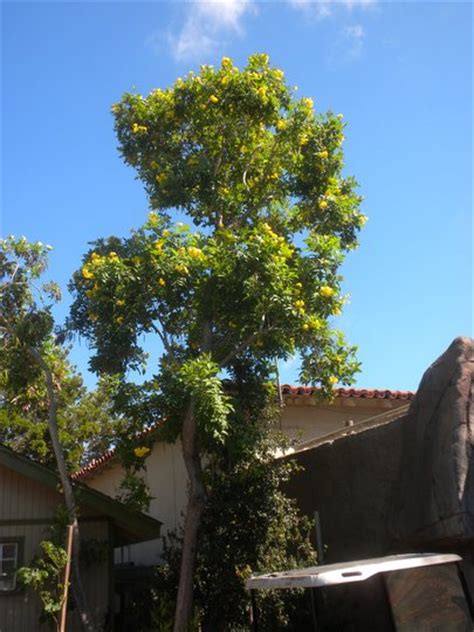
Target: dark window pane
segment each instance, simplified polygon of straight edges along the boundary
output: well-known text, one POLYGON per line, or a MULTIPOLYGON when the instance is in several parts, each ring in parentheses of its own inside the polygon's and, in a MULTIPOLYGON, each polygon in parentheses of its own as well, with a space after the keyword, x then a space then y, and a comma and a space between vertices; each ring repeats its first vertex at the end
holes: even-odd
POLYGON ((7 543, 2 545, 2 558, 6 559, 4 558, 16 559, 17 551, 17 544, 15 543, 7 543))

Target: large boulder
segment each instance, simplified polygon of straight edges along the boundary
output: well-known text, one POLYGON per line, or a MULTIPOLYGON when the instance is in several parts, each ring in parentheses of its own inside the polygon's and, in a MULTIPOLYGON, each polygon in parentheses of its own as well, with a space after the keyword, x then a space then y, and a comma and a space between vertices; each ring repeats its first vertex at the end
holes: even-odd
POLYGON ((403 427, 399 493, 393 504, 394 511, 392 525, 394 540, 404 546, 411 544, 454 545, 469 542, 474 536, 474 410, 472 404, 474 365, 474 342, 471 338, 458 337, 450 346, 425 372, 409 413, 410 421, 403 427))

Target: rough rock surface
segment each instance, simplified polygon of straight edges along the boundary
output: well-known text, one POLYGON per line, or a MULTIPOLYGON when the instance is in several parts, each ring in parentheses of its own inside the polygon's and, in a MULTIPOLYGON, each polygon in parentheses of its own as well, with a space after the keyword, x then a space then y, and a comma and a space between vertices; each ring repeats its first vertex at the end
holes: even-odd
POLYGON ((472 405, 474 366, 474 342, 471 338, 461 337, 455 339, 448 349, 425 372, 409 412, 410 422, 403 426, 399 497, 394 499, 392 524, 394 540, 401 543, 424 542, 436 544, 474 541, 474 409, 472 405))

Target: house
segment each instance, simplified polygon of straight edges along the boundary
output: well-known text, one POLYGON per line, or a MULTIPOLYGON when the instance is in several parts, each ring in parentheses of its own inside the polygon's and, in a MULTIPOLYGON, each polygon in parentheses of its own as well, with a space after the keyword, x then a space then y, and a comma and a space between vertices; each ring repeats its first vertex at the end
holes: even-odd
MULTIPOLYGON (((19 567, 29 565, 35 556, 41 553, 40 542, 49 538, 49 529, 54 522, 57 509, 63 502, 58 477, 53 471, 0 445, 0 632, 30 632, 41 629, 38 622, 41 606, 38 596, 29 589, 22 589, 17 582, 16 571, 19 567)), ((119 502, 91 488, 75 484, 79 506, 79 519, 82 551, 87 554, 81 562, 84 584, 89 602, 97 621, 106 626, 111 626, 114 599, 112 564, 114 548, 157 538, 160 532, 161 523, 152 517, 132 511, 119 502)), ((67 631, 73 632, 80 629, 75 612, 70 612, 67 631)))
MULTIPOLYGON (((279 424, 282 431, 298 445, 339 432, 353 432, 354 428, 379 423, 381 419, 389 419, 400 415, 407 410, 414 393, 407 391, 352 389, 339 388, 335 390, 335 397, 331 402, 316 400, 317 389, 310 387, 296 387, 284 385, 281 390, 284 405, 279 424)), ((156 441, 146 462, 146 479, 153 499, 150 505, 149 513, 163 523, 162 534, 176 529, 181 522, 187 499, 187 475, 182 457, 180 442, 168 444, 156 441)), ((78 471, 73 477, 90 487, 113 497, 117 495, 123 475, 123 469, 114 450, 111 450, 78 471)), ((123 547, 116 555, 116 561, 124 563, 132 562, 137 565, 151 565, 159 563, 162 546, 161 540, 123 547)))

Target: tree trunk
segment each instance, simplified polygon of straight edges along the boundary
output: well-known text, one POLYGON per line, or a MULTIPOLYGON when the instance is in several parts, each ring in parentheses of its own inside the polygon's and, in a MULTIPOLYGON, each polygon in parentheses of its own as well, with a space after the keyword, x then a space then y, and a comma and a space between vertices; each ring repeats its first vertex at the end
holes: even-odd
POLYGON ((189 479, 189 494, 185 520, 183 545, 180 570, 180 575, 174 625, 174 632, 187 632, 192 614, 194 569, 197 549, 198 533, 206 500, 206 492, 202 477, 202 469, 197 446, 197 426, 194 414, 194 407, 191 401, 185 415, 182 431, 182 440, 183 456, 189 479))
POLYGON ((79 564, 80 545, 79 540, 79 530, 76 507, 71 483, 68 474, 62 449, 59 441, 57 423, 57 407, 52 374, 51 370, 38 350, 30 347, 30 352, 32 356, 42 369, 45 375, 49 404, 49 431, 65 501, 69 523, 73 529, 73 541, 71 565, 73 577, 72 588, 82 628, 86 632, 96 632, 97 628, 90 613, 81 578, 79 564))

